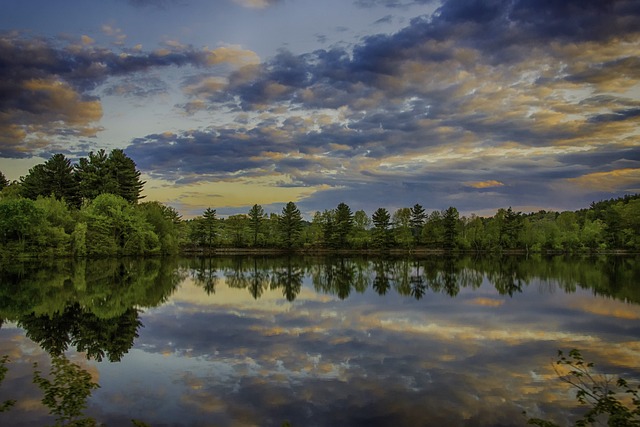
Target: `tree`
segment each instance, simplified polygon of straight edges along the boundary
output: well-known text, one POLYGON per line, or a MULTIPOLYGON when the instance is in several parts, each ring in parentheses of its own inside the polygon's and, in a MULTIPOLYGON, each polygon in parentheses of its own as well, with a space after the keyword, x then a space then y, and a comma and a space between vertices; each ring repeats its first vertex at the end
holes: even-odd
POLYGON ((47 197, 52 195, 59 200, 64 200, 71 206, 80 207, 80 199, 78 189, 78 184, 74 175, 72 163, 62 154, 55 154, 49 159, 45 163, 37 165, 30 169, 26 176, 21 178, 21 192, 24 197, 35 200, 39 196, 47 197))
POLYGON ((2 172, 1 170, 0 173, 0 191, 3 191, 1 190, 9 185, 9 181, 8 180, 2 172))
POLYGON ((87 406, 87 400, 90 396, 93 389, 99 388, 99 384, 93 382, 90 373, 79 366, 69 361, 64 354, 57 356, 52 356, 50 375, 51 379, 42 376, 36 363, 34 363, 35 370, 32 381, 39 386, 45 394, 41 402, 50 409, 50 413, 56 416, 56 426, 72 425, 81 426, 97 425, 94 419, 83 416, 83 411, 87 406))
POLYGON ((88 158, 81 158, 75 168, 75 174, 79 185, 81 197, 87 200, 91 200, 101 194, 109 193, 119 195, 131 203, 136 203, 139 199, 143 198, 140 194, 145 183, 139 179, 141 174, 136 168, 135 162, 120 149, 113 149, 107 157, 105 150, 101 149, 96 153, 90 152, 88 158))
POLYGON ((249 220, 249 227, 251 231, 253 246, 258 246, 258 240, 263 224, 265 220, 265 213, 263 207, 255 203, 250 210, 248 214, 249 220))
MULTIPOLYGON (((160 242, 152 227, 145 219, 143 214, 122 197, 111 194, 102 194, 93 200, 90 204, 85 206, 80 212, 81 222, 85 222, 87 227, 85 238, 87 254, 93 256, 116 255, 140 255, 156 253, 160 252, 160 242)), ((79 252, 83 248, 77 248, 79 252)))
POLYGON ((453 250, 456 246, 456 241, 458 234, 458 227, 459 213, 455 207, 449 207, 445 212, 442 219, 444 232, 444 238, 443 245, 444 249, 449 250, 453 250))
POLYGON ((179 246, 180 235, 181 217, 177 210, 172 207, 164 205, 156 201, 151 202, 145 202, 137 205, 136 210, 140 212, 146 221, 151 225, 153 230, 160 240, 161 249, 161 253, 166 254, 174 254, 178 252, 179 246))
POLYGON ((278 222, 279 226, 282 245, 286 248, 290 249, 296 244, 302 228, 302 219, 301 212, 294 203, 290 201, 283 207, 282 214, 279 218, 278 222))
POLYGON ((334 223, 334 235, 332 239, 337 247, 342 248, 347 247, 347 239, 353 227, 354 219, 351 209, 345 203, 340 202, 335 210, 334 223))
POLYGON ((22 198, 0 199, 0 241, 7 250, 10 243, 17 243, 18 247, 18 251, 23 251, 31 244, 33 239, 40 231, 41 225, 44 220, 44 215, 42 211, 38 209, 34 201, 22 198))
POLYGON ((410 225, 412 232, 413 237, 416 244, 420 244, 421 241, 422 229, 426 221, 427 215, 423 207, 419 204, 415 204, 410 211, 410 225))
POLYGON ((391 224, 391 218, 389 212, 384 208, 378 208, 372 216, 372 221, 374 226, 373 233, 373 241, 374 245, 380 248, 384 248, 389 246, 390 241, 390 237, 389 228, 391 224))
POLYGON ((510 206, 507 210, 499 209, 496 214, 496 218, 500 227, 499 234, 500 246, 503 248, 515 248, 518 244, 518 237, 523 225, 522 222, 522 218, 520 212, 514 212, 510 206))
POLYGON ((368 230, 371 224, 371 221, 364 210, 359 210, 354 213, 354 226, 352 232, 351 239, 352 245, 358 248, 365 248, 369 245, 370 241, 370 236, 368 230))
POLYGON ((224 221, 226 233, 228 237, 231 241, 231 244, 236 247, 240 247, 244 246, 245 238, 245 233, 247 229, 248 222, 248 218, 243 214, 236 215, 231 215, 224 221))
POLYGON ((117 194, 117 188, 115 180, 112 178, 111 171, 109 167, 109 157, 103 148, 96 153, 90 152, 87 158, 80 158, 75 168, 75 174, 79 184, 79 188, 80 196, 86 200, 92 200, 99 195, 106 193, 117 194))
POLYGON ((216 217, 216 210, 209 207, 204 211, 202 216, 202 220, 199 224, 199 231, 202 237, 203 242, 210 248, 212 248, 214 244, 218 234, 218 221, 216 217))
POLYGON ((423 228, 422 233, 422 239, 429 247, 434 248, 441 248, 443 244, 444 238, 444 231, 442 214, 436 210, 429 215, 427 220, 423 228))
MULTIPOLYGON (((609 426, 622 426, 627 427, 640 426, 640 386, 633 387, 623 378, 619 378, 615 381, 610 377, 603 375, 599 375, 594 372, 594 363, 586 362, 579 350, 573 348, 566 357, 562 351, 558 351, 558 359, 554 368, 555 372, 562 381, 570 385, 576 392, 576 398, 580 404, 590 408, 573 424, 579 427, 596 424, 600 425, 604 422, 609 426)), ((538 418, 528 418, 528 424, 544 427, 559 427, 558 424, 538 418)))
POLYGON ((140 180, 141 173, 136 168, 135 162, 125 154, 123 150, 119 149, 113 149, 110 154, 108 160, 111 175, 115 182, 117 194, 126 200, 132 203, 136 203, 140 199, 144 197, 140 195, 145 182, 140 180))
POLYGON ((411 208, 399 208, 393 215, 393 220, 395 240, 398 245, 407 248, 411 246, 414 240, 411 227, 411 208))

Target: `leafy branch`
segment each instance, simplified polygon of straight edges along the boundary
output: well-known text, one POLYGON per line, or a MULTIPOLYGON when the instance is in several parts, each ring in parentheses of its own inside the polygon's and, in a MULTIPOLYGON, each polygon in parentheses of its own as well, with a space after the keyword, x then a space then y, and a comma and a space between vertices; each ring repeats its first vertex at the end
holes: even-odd
MULTIPOLYGON (((573 349, 566 356, 562 351, 558 351, 558 359, 553 367, 560 380, 570 385, 576 392, 576 398, 580 404, 590 407, 586 413, 573 424, 577 427, 582 427, 602 422, 611 427, 627 427, 640 426, 640 385, 633 387, 623 377, 616 380, 611 376, 594 373, 594 363, 586 361, 579 350, 573 349)), ((537 418, 530 418, 527 424, 545 427, 559 427, 556 423, 537 418)))

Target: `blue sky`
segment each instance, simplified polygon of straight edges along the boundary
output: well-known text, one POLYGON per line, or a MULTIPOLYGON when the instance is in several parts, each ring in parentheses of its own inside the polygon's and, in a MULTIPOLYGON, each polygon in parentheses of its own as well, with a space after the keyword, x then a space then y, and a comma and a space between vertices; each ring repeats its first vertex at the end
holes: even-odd
POLYGON ((275 213, 286 202, 294 200, 305 214, 335 207, 340 201, 371 214, 378 206, 393 210, 419 203, 429 210, 457 207, 462 213, 492 214, 497 208, 511 206, 520 211, 579 209, 593 201, 640 191, 640 3, 636 1, 464 0, 457 1, 397 0, 308 1, 304 0, 189 0, 25 1, 6 0, 0 18, 0 170, 11 180, 26 174, 29 168, 60 151, 73 160, 99 149, 123 148, 144 174, 146 199, 167 202, 189 217, 213 206, 220 214, 244 213, 256 202, 275 213))

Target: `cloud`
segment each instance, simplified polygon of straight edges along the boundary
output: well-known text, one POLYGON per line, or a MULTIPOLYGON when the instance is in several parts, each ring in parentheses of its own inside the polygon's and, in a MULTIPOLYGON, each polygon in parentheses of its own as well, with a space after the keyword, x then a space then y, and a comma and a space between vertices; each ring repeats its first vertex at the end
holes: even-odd
POLYGON ((280 0, 233 0, 233 2, 238 4, 245 8, 256 9, 263 9, 274 5, 282 1, 280 0))
POLYGON ((465 183, 467 186, 478 189, 483 189, 495 187, 500 187, 505 185, 502 182, 494 180, 487 180, 489 181, 469 182, 465 183))
MULTIPOLYGON (((150 70, 173 66, 209 68, 213 66, 227 65, 234 67, 258 61, 257 57, 251 52, 228 46, 212 49, 197 50, 189 46, 173 45, 155 52, 146 52, 135 50, 125 50, 119 53, 98 46, 83 37, 80 44, 63 44, 59 42, 9 33, 0 36, 0 57, 4 58, 0 72, 0 157, 22 157, 36 154, 45 146, 48 139, 54 144, 59 141, 94 137, 101 129, 98 123, 103 114, 100 99, 89 93, 109 80, 114 82, 105 90, 109 95, 148 96, 166 91, 166 84, 161 79, 147 74, 150 70), (127 77, 120 81, 116 79, 127 77)), ((119 33, 109 26, 105 31, 119 33)))
POLYGON ((574 178, 567 178, 567 181, 576 184, 580 187, 601 191, 631 193, 640 192, 640 168, 628 168, 624 169, 613 170, 604 172, 596 172, 587 174, 574 178))

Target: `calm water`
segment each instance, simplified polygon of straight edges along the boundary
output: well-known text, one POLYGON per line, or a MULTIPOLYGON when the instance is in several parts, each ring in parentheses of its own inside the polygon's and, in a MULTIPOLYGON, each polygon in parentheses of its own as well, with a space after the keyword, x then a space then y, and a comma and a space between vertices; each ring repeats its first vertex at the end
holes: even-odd
POLYGON ((294 426, 517 426, 527 424, 523 412, 565 424, 580 412, 567 386, 559 381, 551 366, 558 349, 578 348, 604 372, 640 381, 640 261, 637 257, 553 258, 320 258, 224 257, 205 259, 62 262, 46 266, 30 263, 0 266, 0 356, 9 355, 8 372, 0 387, 0 400, 17 399, 15 407, 0 415, 0 425, 51 425, 55 420, 41 403, 42 391, 32 383, 34 361, 40 370, 48 373, 51 355, 63 354, 89 372, 100 386, 89 399, 86 415, 110 426, 130 425, 132 417, 154 426, 280 426, 286 419, 294 426))

